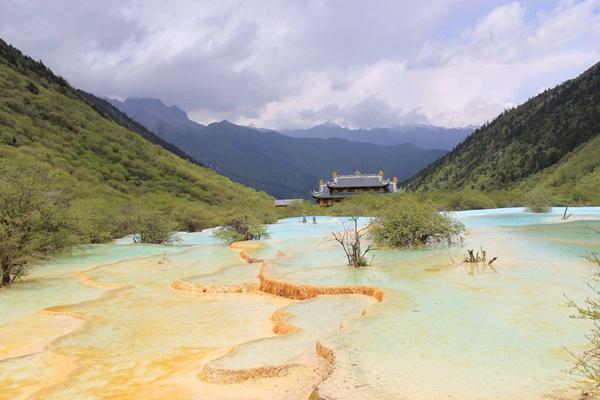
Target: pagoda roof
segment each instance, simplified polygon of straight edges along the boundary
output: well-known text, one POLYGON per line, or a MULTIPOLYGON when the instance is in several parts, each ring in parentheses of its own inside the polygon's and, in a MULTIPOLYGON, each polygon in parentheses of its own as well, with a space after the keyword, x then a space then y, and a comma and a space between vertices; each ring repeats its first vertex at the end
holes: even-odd
POLYGON ((368 187, 385 187, 389 185, 389 181, 378 175, 360 175, 357 174, 353 175, 344 175, 335 177, 333 181, 327 182, 327 186, 331 188, 345 188, 368 187))

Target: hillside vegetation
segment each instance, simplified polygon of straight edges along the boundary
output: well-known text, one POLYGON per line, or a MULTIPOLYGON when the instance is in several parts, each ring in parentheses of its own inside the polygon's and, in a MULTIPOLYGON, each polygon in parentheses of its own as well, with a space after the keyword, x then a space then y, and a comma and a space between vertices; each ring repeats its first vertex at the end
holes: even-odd
POLYGON ((580 204, 598 204, 600 200, 600 135, 577 148, 566 156, 557 164, 527 179, 517 186, 517 190, 525 190, 529 187, 533 187, 535 191, 550 193, 558 202, 580 204))
POLYGON ((420 172, 407 182, 410 188, 423 191, 451 191, 469 189, 485 192, 501 190, 526 191, 548 190, 557 199, 579 203, 599 201, 598 188, 600 156, 596 139, 600 133, 600 64, 596 64, 578 77, 542 93, 516 108, 506 111, 490 123, 479 129, 451 152, 420 172))
MULTIPOLYGON (((21 171, 31 182, 52 181, 54 190, 46 193, 47 197, 60 192, 68 203, 67 212, 61 217, 68 223, 75 242, 99 242, 135 231, 139 220, 160 219, 167 222, 172 229, 194 230, 216 225, 238 213, 263 222, 275 220, 271 197, 235 183, 211 170, 183 159, 165 148, 170 146, 150 134, 145 137, 124 127, 116 122, 118 116, 106 118, 63 79, 56 76, 42 64, 23 55, 18 51, 0 40, 0 173, 0 180, 14 181, 13 177, 6 175, 6 171, 21 171)), ((0 190, 10 190, 4 184, 0 190)))

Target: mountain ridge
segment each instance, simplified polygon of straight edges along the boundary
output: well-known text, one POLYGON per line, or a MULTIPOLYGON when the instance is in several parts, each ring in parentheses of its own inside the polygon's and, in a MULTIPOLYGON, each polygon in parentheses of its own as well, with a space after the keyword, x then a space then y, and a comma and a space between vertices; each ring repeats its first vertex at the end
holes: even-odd
POLYGON ((406 143, 410 143, 418 147, 426 149, 441 149, 450 150, 472 133, 473 127, 457 128, 446 128, 423 124, 392 127, 371 128, 369 129, 344 127, 331 122, 326 122, 309 128, 301 129, 284 129, 279 132, 292 137, 330 138, 335 137, 357 142, 370 143, 382 145, 392 145, 406 143))
MULTIPOLYGON (((226 120, 205 125, 198 124, 183 128, 169 125, 169 120, 160 120, 161 112, 153 116, 159 120, 155 133, 184 151, 197 161, 212 168, 238 182, 243 183, 281 198, 297 197, 308 198, 320 179, 330 176, 332 171, 345 172, 352 172, 357 169, 367 172, 375 172, 382 169, 389 175, 396 175, 401 179, 405 179, 430 162, 441 156, 446 151, 440 149, 426 150, 407 144, 384 146, 367 143, 354 142, 338 138, 321 139, 317 138, 293 138, 273 130, 265 130, 237 125, 226 120)), ((143 115, 139 109, 130 115, 143 115)), ((142 110, 145 103, 137 103, 142 110)), ((130 105, 137 101, 131 100, 130 105)))

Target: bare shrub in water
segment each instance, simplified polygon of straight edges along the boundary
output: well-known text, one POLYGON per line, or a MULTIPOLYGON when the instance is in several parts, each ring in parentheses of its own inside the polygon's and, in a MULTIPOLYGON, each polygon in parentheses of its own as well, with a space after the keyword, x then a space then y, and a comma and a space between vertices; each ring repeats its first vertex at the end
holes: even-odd
POLYGON ((365 255, 372 250, 372 246, 370 243, 365 250, 361 250, 361 240, 369 234, 368 227, 360 229, 358 225, 359 216, 352 216, 350 220, 349 224, 343 223, 343 231, 332 232, 333 240, 339 243, 345 253, 347 260, 349 266, 356 267, 363 267, 369 265, 370 262, 365 255))
POLYGON ((568 220, 572 215, 572 213, 568 213, 569 206, 566 206, 564 210, 563 215, 561 219, 564 220, 568 220))

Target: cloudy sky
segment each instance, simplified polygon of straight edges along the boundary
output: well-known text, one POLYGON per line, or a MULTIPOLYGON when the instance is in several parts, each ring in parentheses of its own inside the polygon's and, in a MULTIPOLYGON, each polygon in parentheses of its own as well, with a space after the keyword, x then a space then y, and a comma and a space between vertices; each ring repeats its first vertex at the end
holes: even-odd
POLYGON ((156 97, 185 109, 193 119, 203 123, 224 119, 239 123, 272 128, 304 127, 328 121, 354 127, 392 126, 402 124, 427 123, 450 127, 482 124, 507 108, 584 71, 600 60, 600 0, 530 1, 461 0, 400 1, 310 0, 189 1, 135 0, 0 0, 0 37, 45 63, 76 86, 104 97, 156 97))

